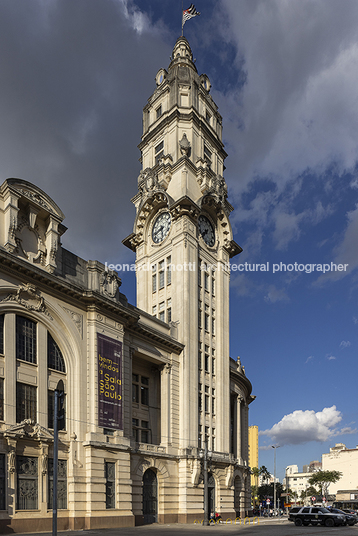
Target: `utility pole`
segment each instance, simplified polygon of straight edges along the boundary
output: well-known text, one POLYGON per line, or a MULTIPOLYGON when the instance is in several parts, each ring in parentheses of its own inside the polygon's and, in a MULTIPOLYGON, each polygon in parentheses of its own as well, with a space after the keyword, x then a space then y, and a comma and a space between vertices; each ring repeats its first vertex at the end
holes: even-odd
POLYGON ((204 461, 203 465, 204 475, 204 516, 203 523, 204 527, 209 525, 208 504, 208 463, 207 459, 208 457, 208 443, 207 436, 205 436, 204 445, 204 461))
POLYGON ((276 446, 272 446, 273 449, 275 449, 274 452, 274 511, 273 509, 274 515, 275 515, 277 507, 276 502, 276 449, 281 447, 278 445, 276 446))
POLYGON ((53 513, 52 536, 57 536, 57 495, 58 473, 58 430, 62 430, 65 426, 64 415, 64 385, 62 380, 59 380, 54 395, 54 441, 53 464, 53 513))

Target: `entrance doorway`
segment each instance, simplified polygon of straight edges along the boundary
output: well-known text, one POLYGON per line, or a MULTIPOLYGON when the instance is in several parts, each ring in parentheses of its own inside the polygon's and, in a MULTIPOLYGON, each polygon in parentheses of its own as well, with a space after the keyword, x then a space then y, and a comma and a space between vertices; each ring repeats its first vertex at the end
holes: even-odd
POLYGON ((157 523, 158 501, 158 491, 157 478, 156 474, 151 468, 145 471, 143 478, 143 509, 144 523, 146 524, 157 523))

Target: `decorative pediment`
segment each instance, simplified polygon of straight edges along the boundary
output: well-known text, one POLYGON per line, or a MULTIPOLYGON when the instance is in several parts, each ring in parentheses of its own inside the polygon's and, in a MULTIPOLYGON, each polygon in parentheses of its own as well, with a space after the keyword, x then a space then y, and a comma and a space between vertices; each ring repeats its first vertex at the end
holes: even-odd
POLYGON ((38 312, 43 313, 47 316, 52 320, 54 320, 47 310, 44 298, 34 285, 29 283, 25 284, 22 284, 17 287, 13 289, 13 291, 0 301, 5 302, 16 302, 30 311, 34 311, 38 312))
POLYGON ((4 437, 8 439, 22 439, 31 438, 35 440, 40 441, 48 442, 53 441, 53 434, 48 430, 37 423, 29 419, 25 419, 25 420, 18 424, 12 426, 4 431, 4 437))
POLYGON ((64 214, 53 200, 44 192, 39 188, 33 184, 29 182, 22 179, 11 178, 6 180, 6 183, 15 191, 20 195, 28 199, 34 205, 40 209, 42 209, 49 213, 58 217, 62 221, 64 218, 64 214))

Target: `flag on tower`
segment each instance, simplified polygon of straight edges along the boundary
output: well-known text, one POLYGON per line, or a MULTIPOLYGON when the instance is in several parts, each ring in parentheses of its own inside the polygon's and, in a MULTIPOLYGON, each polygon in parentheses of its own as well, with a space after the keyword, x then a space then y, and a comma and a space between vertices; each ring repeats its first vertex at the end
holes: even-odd
POLYGON ((196 11, 194 4, 191 4, 189 8, 185 10, 183 10, 182 17, 182 29, 183 29, 185 22, 190 19, 198 15, 200 15, 200 12, 196 11))

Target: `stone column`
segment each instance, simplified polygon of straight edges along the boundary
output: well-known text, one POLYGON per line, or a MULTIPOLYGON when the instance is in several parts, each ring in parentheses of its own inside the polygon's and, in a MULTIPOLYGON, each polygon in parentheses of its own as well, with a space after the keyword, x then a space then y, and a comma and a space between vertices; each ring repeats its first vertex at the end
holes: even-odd
POLYGON ((237 395, 236 402, 236 456, 240 464, 242 464, 242 434, 241 413, 241 403, 242 399, 241 395, 237 395))

